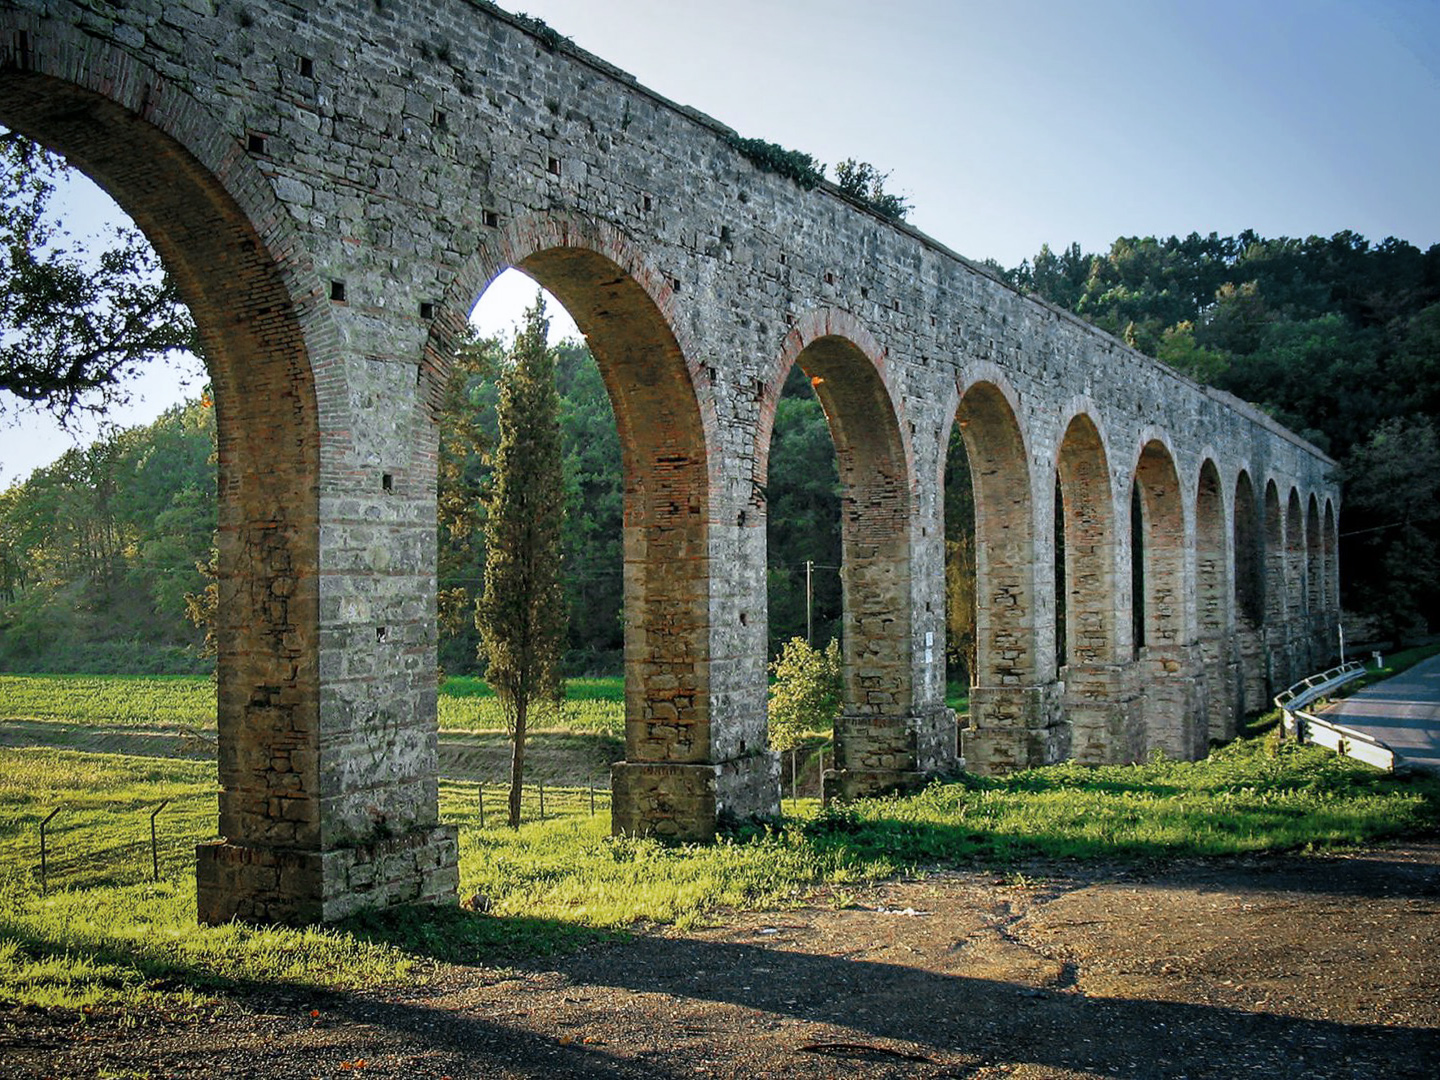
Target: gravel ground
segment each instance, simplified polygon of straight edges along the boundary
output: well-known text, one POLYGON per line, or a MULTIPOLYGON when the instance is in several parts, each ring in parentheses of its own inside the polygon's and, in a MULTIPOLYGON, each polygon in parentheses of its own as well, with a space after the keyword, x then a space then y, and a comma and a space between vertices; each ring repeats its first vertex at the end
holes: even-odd
POLYGON ((1339 856, 1273 856, 1160 864, 1143 870, 1036 862, 1011 873, 951 872, 849 892, 823 893, 792 909, 734 914, 706 930, 682 934, 657 930, 511 970, 445 966, 428 985, 359 994, 306 996, 237 988, 218 1017, 192 1021, 160 1016, 82 1017, 69 1013, 14 1009, 0 1015, 0 1076, 454 1077, 1169 1077, 1434 1077, 1440 1074, 1440 838, 1339 856))

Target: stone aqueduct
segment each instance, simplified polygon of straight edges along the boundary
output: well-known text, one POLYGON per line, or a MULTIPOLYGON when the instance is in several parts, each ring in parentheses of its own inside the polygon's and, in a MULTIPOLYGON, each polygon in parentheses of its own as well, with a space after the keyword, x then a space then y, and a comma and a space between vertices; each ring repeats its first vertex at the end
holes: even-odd
POLYGON ((723 124, 661 98, 600 60, 478 0, 3 0, 0 4, 0 121, 61 152, 106 188, 152 240, 180 282, 203 336, 218 404, 221 509, 220 836, 199 855, 201 918, 332 919, 360 907, 455 897, 456 833, 437 819, 435 638, 435 407, 451 347, 485 285, 505 267, 520 267, 561 299, 588 337, 614 403, 625 463, 626 744, 613 776, 616 829, 704 839, 722 819, 776 813, 779 774, 765 726, 767 450, 778 392, 792 363, 812 376, 831 426, 842 474, 846 704, 838 726, 837 777, 848 794, 900 787, 957 765, 956 722, 944 703, 943 470, 951 424, 960 424, 972 466, 978 530, 978 666, 963 754, 969 768, 996 771, 1060 760, 1125 761, 1158 750, 1193 758, 1278 686, 1327 657, 1338 614, 1335 463, 1245 403, 1190 382, 1060 311, 1017 293, 925 235, 882 219, 825 185, 809 192, 737 152, 723 124), (1143 575, 1132 575, 1132 486, 1139 491, 1143 575), (1056 496, 1063 506, 1063 561, 1056 566, 1056 496))

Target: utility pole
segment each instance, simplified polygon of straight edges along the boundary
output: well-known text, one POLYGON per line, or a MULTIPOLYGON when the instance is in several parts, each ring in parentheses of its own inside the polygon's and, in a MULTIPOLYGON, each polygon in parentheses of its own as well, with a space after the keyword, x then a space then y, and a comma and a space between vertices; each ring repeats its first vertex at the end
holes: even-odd
POLYGON ((806 616, 807 630, 806 639, 807 645, 813 645, 812 588, 813 560, 806 559, 805 563, 806 577, 806 616))

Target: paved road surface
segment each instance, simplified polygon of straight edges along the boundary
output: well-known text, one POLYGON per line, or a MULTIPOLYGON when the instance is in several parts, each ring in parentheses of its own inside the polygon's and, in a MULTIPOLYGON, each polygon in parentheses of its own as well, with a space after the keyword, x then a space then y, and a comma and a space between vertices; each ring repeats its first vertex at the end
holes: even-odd
POLYGON ((1440 656, 1435 656, 1390 679, 1367 688, 1325 709, 1321 714, 1329 721, 1365 732, 1385 742, 1406 764, 1440 771, 1440 656))

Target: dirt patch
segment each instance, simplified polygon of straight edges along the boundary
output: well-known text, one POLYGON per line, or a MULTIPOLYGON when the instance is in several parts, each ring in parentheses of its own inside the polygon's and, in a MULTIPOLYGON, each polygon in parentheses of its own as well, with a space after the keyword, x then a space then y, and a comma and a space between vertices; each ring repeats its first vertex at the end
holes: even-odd
POLYGON ((1433 1077, 1440 1057, 1440 843, 1439 839, 1338 857, 1283 856, 1174 863, 1146 870, 1034 863, 1009 873, 949 872, 847 893, 833 890, 783 912, 740 913, 707 930, 682 934, 659 932, 510 970, 445 966, 425 988, 351 995, 302 995, 236 987, 225 1014, 208 1021, 102 1018, 13 1010, 4 1016, 0 1074, 20 1077, 101 1075, 296 1077, 354 1074, 393 1077, 1002 1077, 1433 1077))

